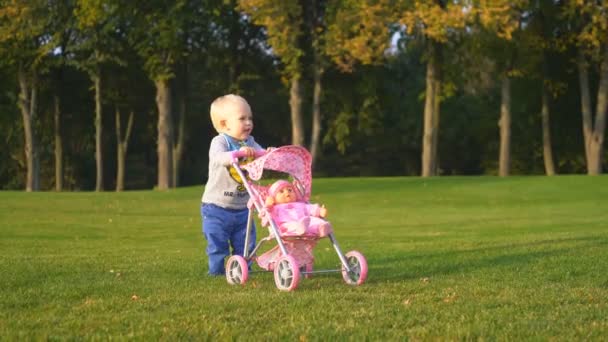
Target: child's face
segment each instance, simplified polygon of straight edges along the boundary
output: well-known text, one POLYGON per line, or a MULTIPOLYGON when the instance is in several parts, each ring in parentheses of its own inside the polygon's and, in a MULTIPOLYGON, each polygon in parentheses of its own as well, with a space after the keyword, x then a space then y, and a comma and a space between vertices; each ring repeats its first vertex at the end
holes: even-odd
POLYGON ((224 127, 225 133, 238 140, 246 140, 251 133, 253 128, 252 113, 248 107, 240 104, 235 104, 229 109, 231 109, 229 113, 224 121, 224 127))
POLYGON ((295 191, 292 186, 286 186, 282 188, 275 194, 275 202, 279 204, 284 203, 296 202, 297 198, 295 191))

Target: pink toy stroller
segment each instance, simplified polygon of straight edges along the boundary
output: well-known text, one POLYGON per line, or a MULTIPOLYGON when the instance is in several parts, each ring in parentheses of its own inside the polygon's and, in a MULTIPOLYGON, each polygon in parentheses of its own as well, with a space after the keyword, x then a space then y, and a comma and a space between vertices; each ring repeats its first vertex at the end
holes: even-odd
POLYGON ((310 198, 311 190, 311 157, 307 149, 297 146, 283 146, 266 153, 261 151, 258 158, 246 165, 239 165, 238 158, 244 156, 242 152, 238 151, 233 152, 233 161, 232 165, 241 178, 250 196, 249 213, 245 246, 249 246, 254 210, 258 212, 263 226, 268 227, 270 234, 258 242, 253 251, 245 251, 244 256, 232 255, 226 263, 226 277, 229 284, 245 284, 249 276, 249 263, 255 260, 259 267, 266 271, 274 272, 274 280, 278 289, 284 291, 291 291, 297 288, 302 275, 307 277, 315 273, 341 272, 344 280, 347 284, 356 286, 365 282, 367 275, 367 263, 365 257, 357 251, 351 251, 345 254, 342 253, 333 232, 327 235, 337 254, 341 264, 341 269, 325 270, 314 270, 314 258, 312 252, 319 239, 324 238, 316 235, 301 235, 293 236, 281 235, 279 227, 265 206, 265 201, 269 187, 258 183, 262 177, 264 170, 272 170, 287 174, 300 199, 307 202, 310 198), (277 243, 275 247, 256 257, 256 253, 262 245, 273 240, 277 243), (247 171, 248 179, 243 170, 247 171))

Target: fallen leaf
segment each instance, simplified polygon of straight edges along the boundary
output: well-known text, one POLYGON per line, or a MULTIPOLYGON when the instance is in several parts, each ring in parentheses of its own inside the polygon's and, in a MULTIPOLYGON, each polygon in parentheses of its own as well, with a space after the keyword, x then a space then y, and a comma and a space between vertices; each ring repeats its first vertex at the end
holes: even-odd
POLYGON ((451 293, 449 293, 443 300, 443 302, 448 303, 450 303, 456 300, 457 296, 455 292, 451 293))

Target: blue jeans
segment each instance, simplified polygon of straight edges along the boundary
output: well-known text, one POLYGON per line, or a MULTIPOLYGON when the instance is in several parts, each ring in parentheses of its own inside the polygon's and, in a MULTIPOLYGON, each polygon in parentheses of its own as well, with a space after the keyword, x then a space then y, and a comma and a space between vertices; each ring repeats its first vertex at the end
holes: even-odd
MULTIPOLYGON (((247 227, 248 209, 244 209, 240 210, 223 208, 212 204, 205 203, 201 205, 202 227, 203 233, 208 244, 206 250, 209 260, 209 275, 224 275, 225 271, 224 262, 225 258, 231 254, 236 255, 243 255, 247 227)), ((253 220, 250 236, 249 251, 252 251, 255 246, 256 240, 256 232, 253 220)))

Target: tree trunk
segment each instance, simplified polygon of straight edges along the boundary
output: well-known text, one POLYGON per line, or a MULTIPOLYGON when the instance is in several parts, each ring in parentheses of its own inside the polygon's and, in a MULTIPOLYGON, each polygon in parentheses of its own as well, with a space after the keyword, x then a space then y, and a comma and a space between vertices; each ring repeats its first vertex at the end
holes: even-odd
MULTIPOLYGON (((181 166, 182 158, 186 137, 186 131, 185 127, 186 123, 186 117, 188 109, 189 76, 190 67, 187 60, 182 64, 181 89, 177 92, 179 95, 179 116, 177 124, 177 129, 173 151, 173 173, 172 186, 175 187, 179 186, 180 182, 181 166)), ((234 91, 238 93, 238 89, 234 91)))
POLYGON ((427 63, 426 80, 426 88, 424 114, 424 123, 422 161, 422 177, 436 176, 437 166, 436 158, 437 154, 438 131, 439 107, 439 85, 440 85, 437 55, 438 52, 435 46, 431 46, 429 50, 429 59, 427 63))
POLYGON ((133 119, 134 115, 133 111, 130 112, 127 125, 126 131, 123 138, 122 131, 121 114, 119 109, 116 107, 115 114, 116 129, 117 145, 117 163, 116 186, 116 191, 119 192, 124 190, 124 183, 126 164, 126 158, 128 147, 128 143, 133 123, 133 119))
POLYGON ((35 144, 35 151, 33 161, 33 187, 36 191, 40 190, 40 156, 38 146, 39 141, 38 141, 35 127, 36 123, 38 101, 37 100, 38 95, 37 80, 37 74, 33 72, 32 77, 32 81, 30 92, 30 111, 32 119, 31 123, 33 128, 33 140, 35 144))
POLYGON ((116 191, 119 192, 124 190, 125 159, 125 148, 123 139, 122 135, 121 120, 121 116, 120 111, 117 107, 115 110, 115 124, 116 128, 117 150, 117 163, 116 186, 116 191))
POLYGON ((171 109, 171 94, 168 80, 155 80, 156 91, 156 100, 158 111, 158 123, 157 127, 158 131, 157 152, 158 158, 158 173, 157 186, 158 190, 166 190, 170 188, 173 177, 173 127, 171 109))
POLYGON ((585 153, 587 165, 587 173, 590 175, 597 175, 602 173, 603 149, 604 134, 606 123, 606 113, 608 109, 608 45, 604 51, 602 60, 600 65, 599 82, 596 107, 595 122, 593 120, 593 114, 590 96, 589 76, 587 69, 587 62, 582 50, 579 50, 577 61, 581 96, 581 107, 585 148, 585 153))
POLYGON ((604 151, 603 145, 606 122, 606 117, 608 109, 608 44, 605 49, 602 61, 600 67, 600 76, 597 96, 595 121, 592 134, 589 142, 590 148, 590 160, 589 173, 593 175, 598 175, 602 173, 602 166, 604 151))
POLYGON ((509 175, 510 169, 510 147, 511 125, 511 94, 510 79, 506 74, 503 78, 501 86, 501 102, 499 126, 500 128, 500 145, 499 168, 499 176, 504 177, 509 175))
POLYGON ((301 2, 304 10, 305 25, 308 29, 309 35, 311 39, 313 58, 313 90, 312 113, 312 126, 310 140, 310 149, 313 170, 319 157, 321 152, 322 111, 321 113, 322 82, 325 66, 325 61, 321 53, 322 39, 321 32, 325 32, 325 10, 328 5, 323 2, 315 1, 305 2, 301 2))
POLYGON ((581 95, 581 104, 582 122, 584 141, 585 158, 588 172, 590 174, 591 157, 590 152, 590 142, 593 129, 591 103, 589 85, 589 77, 587 69, 587 63, 583 51, 579 49, 577 59, 577 63, 579 78, 579 83, 581 95))
POLYGON ((437 45, 436 53, 436 57, 435 78, 433 83, 434 87, 433 94, 434 94, 433 107, 433 139, 431 155, 432 155, 431 160, 432 160, 431 169, 433 175, 439 175, 439 156, 438 152, 439 138, 440 105, 441 99, 441 84, 442 80, 441 71, 441 66, 440 61, 442 61, 441 56, 441 49, 439 45, 437 45))
POLYGON ((101 100, 101 77, 99 71, 93 76, 95 92, 95 137, 96 147, 95 151, 96 167, 96 184, 95 191, 104 191, 103 161, 103 140, 102 142, 103 134, 102 107, 101 100))
POLYGON ((313 101, 312 124, 311 141, 310 148, 312 159, 312 164, 314 168, 315 163, 318 158, 320 150, 320 145, 321 127, 322 115, 320 107, 321 96, 322 92, 322 76, 323 72, 322 67, 317 65, 314 71, 314 80, 313 101))
POLYGON ((290 101, 292 129, 292 145, 304 146, 304 134, 302 114, 302 104, 301 85, 301 80, 300 76, 294 76, 291 81, 290 97, 290 101))
POLYGON ((185 136, 185 128, 186 120, 185 120, 187 109, 186 96, 186 92, 184 88, 181 98, 180 96, 180 111, 179 115, 176 141, 173 152, 173 178, 172 183, 173 187, 179 186, 180 180, 181 160, 184 148, 185 136))
POLYGON ((56 93, 54 96, 54 138, 55 144, 54 148, 55 160, 55 189, 58 193, 63 190, 63 152, 62 131, 61 120, 60 101, 59 97, 56 93))
POLYGON ((543 79, 541 105, 541 111, 543 142, 543 156, 546 175, 551 176, 555 175, 555 170, 552 149, 550 126, 549 96, 547 87, 543 79))
POLYGON ((25 151, 27 171, 26 180, 26 192, 39 191, 39 170, 38 155, 36 138, 34 130, 35 112, 36 107, 34 103, 35 99, 35 84, 29 84, 26 73, 22 65, 19 65, 18 74, 18 79, 20 88, 19 99, 19 106, 21 110, 23 122, 25 143, 25 151), (32 89, 30 93, 30 85, 32 89))

